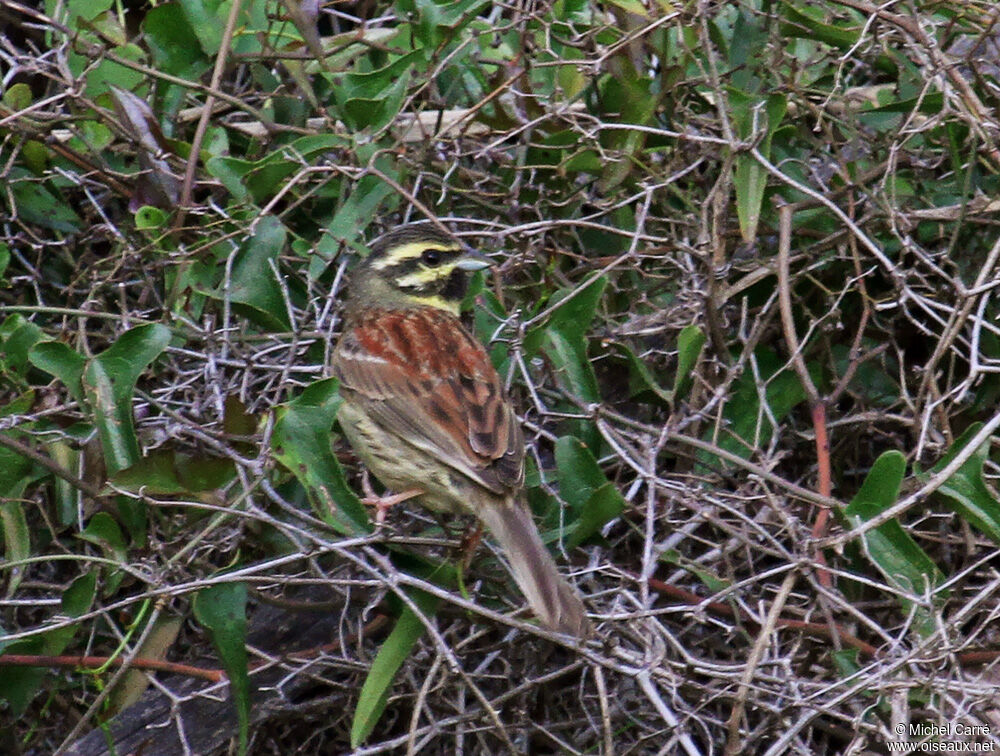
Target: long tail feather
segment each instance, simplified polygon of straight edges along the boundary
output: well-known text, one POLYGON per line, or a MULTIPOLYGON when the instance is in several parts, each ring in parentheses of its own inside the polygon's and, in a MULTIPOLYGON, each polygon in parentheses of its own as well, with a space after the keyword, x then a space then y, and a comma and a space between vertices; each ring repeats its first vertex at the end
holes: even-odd
POLYGON ((586 639, 592 629, 579 593, 558 572, 555 564, 541 540, 531 515, 525 504, 518 500, 494 501, 478 506, 475 510, 502 548, 509 561, 512 575, 535 613, 546 626, 556 631, 586 639))

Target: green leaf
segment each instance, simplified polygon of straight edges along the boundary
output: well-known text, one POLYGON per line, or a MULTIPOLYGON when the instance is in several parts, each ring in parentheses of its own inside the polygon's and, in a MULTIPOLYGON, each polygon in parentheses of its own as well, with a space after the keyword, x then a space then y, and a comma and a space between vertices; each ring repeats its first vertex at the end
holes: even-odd
POLYGON ((148 205, 144 205, 134 212, 134 217, 136 229, 143 230, 163 228, 166 224, 169 218, 169 214, 160 208, 148 205))
MULTIPOLYGON (((774 429, 771 421, 780 422, 796 405, 805 400, 805 393, 797 376, 790 369, 784 369, 784 363, 771 349, 760 347, 754 353, 757 365, 757 374, 746 368, 737 381, 723 412, 726 424, 717 441, 719 447, 745 458, 749 458, 755 449, 762 447, 771 439, 774 429), (767 412, 761 407, 760 394, 757 384, 757 377, 767 385, 763 395, 767 405, 767 412)), ((709 452, 699 452, 697 457, 711 467, 730 465, 709 452)), ((813 364, 809 370, 817 372, 812 379, 818 383, 818 371, 813 364)), ((706 432, 707 440, 713 440, 714 430, 706 432)))
POLYGON ((228 9, 228 4, 220 0, 178 0, 178 4, 187 20, 189 27, 196 36, 202 50, 207 56, 214 56, 219 50, 221 44, 224 25, 223 11, 228 9))
POLYGON ((253 170, 255 163, 251 161, 227 156, 216 156, 209 159, 206 163, 206 169, 208 173, 219 180, 234 199, 241 201, 247 199, 249 193, 244 183, 244 178, 253 170))
POLYGON ((564 383, 571 394, 588 403, 596 403, 601 401, 596 377, 587 353, 586 344, 580 339, 573 339, 557 329, 551 328, 545 331, 547 345, 546 354, 554 366, 557 375, 564 383))
MULTIPOLYGON (((278 278, 278 259, 285 245, 286 233, 284 226, 273 216, 265 216, 258 222, 255 232, 246 240, 236 256, 228 289, 228 296, 237 309, 266 329, 276 331, 287 331, 291 329, 289 314, 278 278)), ((223 285, 214 295, 220 299, 226 297, 226 290, 223 285)))
POLYGON ((143 492, 153 495, 173 495, 194 494, 216 490, 223 487, 236 477, 236 468, 233 460, 225 458, 187 455, 170 448, 159 448, 129 467, 111 476, 110 481, 118 488, 136 493, 143 492))
MULTIPOLYGON (((59 525, 68 526, 76 522, 78 516, 77 507, 80 493, 78 489, 69 482, 54 475, 52 482, 54 490, 53 503, 59 525)), ((64 469, 69 470, 78 470, 82 454, 80 449, 64 440, 56 438, 45 443, 45 448, 50 457, 64 469)))
POLYGON ((613 345, 619 353, 624 356, 629 366, 629 398, 636 398, 647 392, 659 399, 662 404, 669 406, 673 398, 672 392, 663 388, 645 362, 638 358, 630 347, 625 344, 618 342, 613 345))
MULTIPOLYGON (((358 228, 368 228, 377 216, 390 212, 398 206, 399 198, 390 185, 377 176, 369 175, 360 179, 330 220, 324 224, 326 230, 311 257, 309 265, 309 277, 314 280, 321 275, 336 253, 345 245, 358 245, 358 228)), ((400 173, 393 163, 380 156, 375 159, 375 165, 380 171, 393 180, 399 180, 400 173)))
POLYGON ((3 103, 8 106, 10 110, 15 112, 24 110, 30 106, 33 99, 31 89, 29 85, 23 82, 18 82, 7 88, 2 97, 3 103))
MULTIPOLYGON (((107 559, 120 564, 126 564, 128 558, 126 542, 119 525, 111 515, 106 512, 98 512, 91 518, 83 532, 76 537, 100 547, 103 556, 107 559)), ((117 590, 125 576, 122 570, 108 568, 103 588, 105 595, 113 595, 117 590)))
POLYGON ((11 168, 5 183, 14 201, 13 210, 19 218, 28 223, 38 225, 56 231, 68 233, 80 230, 82 222, 71 206, 55 195, 38 179, 25 169, 16 166, 11 168))
MULTIPOLYGON (((827 24, 804 11, 806 7, 786 2, 781 4, 785 16, 789 22, 780 24, 780 33, 784 36, 819 41, 841 50, 848 50, 856 45, 865 29, 861 24, 841 25, 827 24)), ((888 55, 878 55, 875 59, 875 65, 881 72, 894 76, 899 72, 896 65, 888 55)))
POLYGON ((132 401, 136 383, 143 370, 165 349, 171 338, 170 329, 160 324, 150 324, 136 327, 124 333, 107 349, 89 362, 83 373, 83 385, 86 400, 94 415, 109 474, 113 474, 136 463, 141 456, 134 428, 132 401))
MULTIPOLYGON (((48 670, 41 668, 0 665, 0 699, 6 699, 9 703, 11 716, 22 715, 44 682, 48 670)), ((14 642, 5 647, 0 636, 0 652, 36 655, 61 655, 77 632, 77 626, 71 625, 43 633, 42 635, 14 642)))
POLYGON ((209 59, 200 49, 198 35, 189 22, 188 17, 181 5, 174 1, 157 5, 147 10, 142 21, 143 35, 158 69, 163 72, 184 78, 196 78, 210 66, 209 59))
POLYGON ((91 571, 77 577, 63 593, 61 599, 61 607, 64 612, 71 617, 79 617, 88 611, 92 605, 96 595, 97 577, 95 572, 91 571))
POLYGON ((54 376, 64 384, 72 397, 81 405, 85 405, 82 381, 82 377, 87 361, 85 357, 74 350, 66 344, 61 342, 43 342, 36 345, 29 351, 28 359, 34 366, 54 376))
POLYGON ((32 347, 47 338, 41 328, 19 314, 12 314, 0 324, 0 373, 12 373, 20 378, 24 377, 25 369, 28 363, 28 354, 32 347))
POLYGON ((409 73, 402 76, 380 95, 369 98, 351 98, 342 105, 341 110, 345 123, 349 124, 354 130, 359 131, 366 128, 375 131, 390 123, 397 115, 405 97, 409 81, 409 73))
POLYGON ((832 651, 831 657, 842 678, 848 678, 858 674, 862 670, 858 662, 859 653, 858 649, 852 648, 846 648, 832 651))
POLYGON ((371 72, 346 74, 341 80, 339 86, 332 90, 343 120, 352 130, 358 131, 366 128, 379 129, 395 117, 405 96, 412 67, 425 62, 426 54, 421 48, 400 57, 383 67, 371 72))
MULTIPOLYGON (((990 440, 983 442, 968 460, 938 488, 936 495, 942 498, 950 508, 996 543, 1000 544, 1000 504, 984 481, 983 474, 984 465, 988 457, 990 440)), ((942 459, 928 472, 917 476, 923 482, 941 471, 963 450, 982 427, 982 423, 974 423, 954 443, 942 459)))
POLYGON ((247 627, 246 616, 247 589, 245 584, 233 582, 216 584, 199 591, 194 600, 194 614, 197 620, 209 633, 230 682, 230 688, 236 709, 239 726, 239 754, 245 754, 247 749, 250 717, 250 686, 248 674, 248 662, 245 644, 247 627))
MULTIPOLYGON (((743 242, 752 243, 756 237, 768 176, 767 171, 754 156, 748 153, 736 155, 734 179, 738 215, 743 242)), ((765 99, 744 100, 746 95, 731 93, 732 98, 742 100, 743 117, 735 120, 744 122, 744 139, 752 135, 754 110, 760 122, 757 127, 763 129, 764 135, 758 146, 758 150, 763 157, 770 158, 772 136, 783 118, 788 105, 782 95, 772 95, 765 99)))
POLYGON ((607 482, 595 490, 584 504, 572 533, 566 540, 566 549, 572 549, 581 544, 601 530, 606 524, 619 516, 625 509, 625 501, 613 482, 607 482))
MULTIPOLYGON (((425 631, 425 624, 409 606, 404 606, 396 625, 379 650, 361 689, 351 728, 351 748, 355 749, 369 737, 384 712, 392 684, 400 667, 409 656, 414 646, 425 631)), ((407 592, 424 616, 433 616, 440 602, 438 598, 417 590, 407 592)))
POLYGON ((568 338, 575 340, 583 340, 594 318, 597 306, 608 283, 607 276, 595 276, 574 295, 575 289, 561 289, 553 294, 549 306, 555 308, 546 324, 548 328, 559 330, 568 338))
MULTIPOLYGON (((556 465, 559 476, 559 496, 576 513, 582 513, 594 500, 595 495, 609 483, 591 451, 583 442, 573 436, 563 436, 556 441, 555 453, 556 465)), ((603 493, 599 495, 605 498, 609 494, 603 493)), ((623 499, 620 506, 624 507, 623 499)))
MULTIPOLYGON (((21 502, 17 500, 0 500, 0 523, 3 527, 4 545, 4 562, 17 562, 27 558, 32 554, 30 532, 21 502)), ((17 567, 7 570, 8 577, 7 590, 9 596, 14 594, 24 575, 24 568, 17 567)))
POLYGON ((107 512, 97 512, 91 519, 84 530, 80 533, 78 537, 99 547, 107 559, 123 564, 127 562, 127 552, 125 539, 116 521, 107 512))
POLYGON ((609 4, 613 5, 623 10, 628 13, 648 18, 650 13, 640 0, 609 0, 609 4))
MULTIPOLYGON (((944 581, 944 576, 935 564, 895 519, 866 532, 862 537, 862 545, 867 556, 883 575, 888 584, 905 593, 922 597, 930 595, 933 602, 939 605, 947 597, 947 592, 938 588, 944 581)), ((852 528, 860 526, 878 516, 896 502, 906 469, 906 459, 899 451, 887 451, 878 458, 866 477, 860 490, 844 511, 844 516, 852 528)), ((919 635, 926 637, 937 631, 934 615, 925 605, 898 596, 905 611, 914 611, 914 626, 919 635)))
POLYGON ((325 379, 309 385, 297 399, 274 408, 275 422, 271 440, 274 457, 295 475, 308 492, 317 516, 344 534, 368 533, 372 530, 367 513, 357 496, 347 483, 342 469, 331 449, 331 428, 342 401, 337 390, 336 379, 325 379))
POLYGON ((673 394, 675 399, 680 399, 686 394, 691 382, 691 377, 696 366, 706 339, 705 335, 699 326, 692 324, 683 328, 678 337, 678 364, 673 387, 673 394))

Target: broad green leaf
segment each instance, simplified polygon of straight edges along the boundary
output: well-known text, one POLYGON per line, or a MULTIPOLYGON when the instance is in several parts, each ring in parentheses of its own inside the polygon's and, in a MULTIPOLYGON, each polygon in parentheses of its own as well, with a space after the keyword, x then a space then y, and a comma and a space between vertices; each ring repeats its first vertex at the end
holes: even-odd
POLYGON ((610 4, 619 8, 629 13, 648 18, 650 13, 640 0, 609 0, 610 4))
POLYGON ((245 755, 248 741, 250 714, 250 690, 247 653, 245 648, 247 626, 246 617, 247 584, 233 582, 216 584, 199 591, 194 600, 194 614, 198 622, 208 631, 229 679, 231 693, 236 709, 239 725, 239 753, 245 755))
POLYGON ((247 199, 249 193, 244 183, 244 178, 253 170, 255 163, 251 161, 227 156, 216 156, 209 159, 206 163, 206 169, 208 173, 220 181, 228 192, 233 195, 234 199, 241 201, 247 199))
POLYGON ((606 276, 596 276, 577 293, 572 293, 577 290, 560 289, 552 297, 548 305, 556 308, 551 315, 546 326, 560 331, 570 339, 583 340, 591 324, 608 281, 606 276))
POLYGON ((85 404, 82 382, 82 377, 87 361, 85 357, 74 350, 66 344, 61 342, 43 342, 33 346, 28 355, 29 361, 36 367, 52 375, 62 382, 72 397, 81 405, 85 404))
POLYGON ((132 402, 135 385, 142 371, 165 349, 171 338, 170 330, 161 324, 150 324, 136 327, 124 333, 108 348, 89 362, 83 372, 82 382, 86 399, 94 415, 109 474, 113 474, 136 463, 140 457, 138 442, 135 435, 132 402))
POLYGON ((858 674, 861 670, 858 660, 859 652, 856 648, 844 648, 832 652, 831 657, 842 678, 848 678, 858 674))
MULTIPOLYGON (((351 728, 351 748, 356 748, 367 739, 373 731, 384 711, 392 684, 400 667, 409 656, 414 646, 425 631, 424 621, 408 606, 404 606, 396 625, 379 650, 374 660, 360 692, 351 728)), ((438 598, 417 590, 407 592, 425 616, 433 616, 440 602, 438 598)))
POLYGON ((140 230, 145 230, 163 228, 169 219, 169 214, 160 208, 148 205, 144 205, 134 212, 134 217, 136 228, 140 230))
POLYGON ((187 455, 172 449, 160 447, 129 467, 110 476, 110 482, 121 489, 137 493, 141 491, 151 495, 171 495, 194 494, 221 489, 236 477, 236 469, 234 461, 227 458, 187 455))
MULTIPOLYGON (((938 606, 948 593, 938 588, 944 581, 944 576, 934 563, 894 518, 862 535, 862 545, 867 556, 883 575, 888 583, 903 592, 921 597, 929 595, 938 606)), ((887 451, 878 458, 866 477, 861 488, 845 510, 844 515, 851 527, 858 527, 871 520, 896 503, 906 467, 905 457, 899 451, 887 451)), ((925 638, 937 631, 933 613, 926 607, 901 597, 900 602, 906 611, 914 611, 915 630, 925 638)))
POLYGON ((597 534, 606 524, 620 515, 625 510, 625 500, 613 482, 607 482, 595 490, 584 504, 581 510, 572 533, 566 540, 566 549, 572 549, 586 541, 590 537, 597 534))
POLYGON ((35 224, 55 231, 68 233, 80 230, 82 224, 79 217, 71 207, 59 197, 50 191, 45 184, 25 169, 15 166, 9 172, 5 184, 14 202, 13 210, 19 218, 30 224, 35 224))
POLYGON ((587 352, 585 343, 581 340, 571 338, 557 329, 551 328, 546 330, 546 355, 553 364, 557 375, 573 395, 589 403, 595 403, 601 401, 596 377, 587 352))
MULTIPOLYGON (((86 68, 86 90, 94 96, 106 94, 113 85, 130 91, 142 86, 146 75, 130 67, 106 58, 95 66, 92 59, 84 55, 70 54, 68 58, 72 68, 74 64, 82 71, 86 68)), ((115 47, 114 53, 120 58, 142 65, 147 57, 146 53, 138 44, 129 43, 115 47)))
POLYGON ((180 4, 175 2, 159 4, 147 10, 143 18, 142 25, 143 36, 151 52, 158 69, 166 73, 183 78, 196 78, 210 66, 210 59, 204 54, 199 46, 199 38, 180 4))
MULTIPOLYGON (((31 533, 21 500, 29 484, 35 479, 34 466, 31 461, 5 446, 0 446, 0 523, 3 533, 3 558, 0 562, 15 562, 26 558, 32 555, 31 533)), ((13 567, 0 572, 0 582, 6 577, 8 595, 14 594, 24 575, 23 567, 13 567)), ((33 402, 33 391, 6 405, 0 412, 0 417, 15 412, 26 412, 33 402)), ((10 429, 5 434, 23 441, 22 433, 10 429)))
POLYGON ((104 557, 119 563, 127 563, 127 551, 125 539, 116 521, 107 512, 98 512, 91 518, 86 527, 77 537, 101 547, 104 557))
POLYGON ((311 384, 296 399, 275 408, 275 424, 271 440, 274 457, 295 475, 308 492, 317 516, 344 534, 356 534, 370 532, 372 528, 367 513, 357 496, 347 483, 342 469, 331 449, 332 426, 341 402, 335 379, 325 379, 311 384))
MULTIPOLYGON (((53 476, 52 482, 54 490, 54 505, 59 525, 67 526, 77 521, 78 514, 78 506, 80 491, 69 482, 57 476, 53 476)), ((45 449, 49 456, 64 469, 73 471, 78 470, 82 452, 74 445, 60 438, 54 438, 45 443, 45 449)))
POLYGON ((220 0, 178 0, 179 5, 188 22, 188 26, 196 36, 202 50, 206 56, 213 57, 218 53, 225 24, 224 10, 228 10, 228 4, 220 0))
MULTIPOLYGON (((0 523, 3 533, 3 561, 9 562, 24 559, 31 556, 31 533, 21 500, 26 489, 35 477, 33 470, 33 463, 15 451, 0 445, 0 523)), ((6 578, 8 594, 13 595, 22 579, 24 573, 21 567, 0 571, 0 579, 6 578)), ((6 434, 20 439, 21 434, 7 430, 6 434)))
POLYGON ((280 221, 273 216, 266 216, 258 222, 254 234, 247 239, 237 254, 228 291, 221 285, 215 296, 220 299, 227 295, 237 308, 264 328, 276 331, 288 331, 291 327, 288 311, 278 278, 278 259, 285 245, 286 231, 280 221))
POLYGON ((422 49, 413 51, 398 58, 382 68, 370 72, 345 74, 339 86, 333 90, 340 114, 351 129, 358 131, 366 128, 379 129, 394 118, 405 96, 412 67, 424 62, 426 55, 422 49))
POLYGON ((64 612, 71 617, 79 617, 90 609, 96 596, 97 576, 95 572, 91 571, 77 577, 63 593, 61 599, 61 607, 64 612))
POLYGON ((609 482, 589 448, 578 439, 571 436, 563 436, 557 440, 555 450, 556 467, 559 474, 559 496, 576 512, 581 511, 597 490, 609 482))
MULTIPOLYGON (((311 256, 309 267, 309 278, 316 279, 321 275, 336 251, 346 244, 358 243, 358 229, 369 227, 379 212, 391 211, 399 201, 394 194, 391 186, 375 175, 364 177, 358 181, 354 189, 326 225, 326 230, 318 246, 317 254, 311 256)), ((378 159, 375 164, 385 173, 394 179, 398 178, 398 172, 390 167, 382 164, 382 160, 378 159)))
POLYGON ((0 375, 9 374, 22 378, 28 363, 28 355, 31 348, 47 338, 41 328, 19 314, 13 314, 4 320, 0 327, 0 375))
POLYGON ((18 112, 26 109, 31 105, 33 98, 30 86, 23 82, 17 82, 8 87, 4 92, 2 98, 2 102, 9 107, 11 111, 18 112))
POLYGON ((365 129, 376 131, 391 122, 398 114, 401 105, 405 97, 409 81, 409 74, 404 74, 386 90, 378 96, 367 98, 356 97, 346 101, 342 106, 341 111, 345 121, 358 131, 365 129))
MULTIPOLYGON (((988 456, 990 443, 987 439, 975 452, 936 492, 950 508, 996 543, 1000 544, 1000 504, 983 479, 983 468, 988 456)), ((983 423, 974 423, 954 443, 942 459, 929 471, 917 477, 924 481, 944 468, 962 451, 981 428, 983 423)))
MULTIPOLYGON (((582 287, 560 290, 550 299, 549 306, 555 307, 547 321, 529 332, 525 339, 525 350, 530 357, 541 351, 552 364, 557 378, 572 395, 587 403, 599 403, 600 397, 597 380, 588 354, 586 336, 607 282, 605 276, 597 276, 582 287)), ((580 421, 572 431, 584 438, 592 448, 599 448, 600 436, 589 421, 580 421)))

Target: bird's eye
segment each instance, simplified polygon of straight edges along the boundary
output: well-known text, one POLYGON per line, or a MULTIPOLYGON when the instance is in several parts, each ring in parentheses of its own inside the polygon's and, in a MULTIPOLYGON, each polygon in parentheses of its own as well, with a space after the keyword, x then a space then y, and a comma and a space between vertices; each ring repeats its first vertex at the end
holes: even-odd
POLYGON ((428 265, 437 265, 441 260, 441 254, 439 250, 435 249, 425 249, 421 256, 422 262, 428 265))

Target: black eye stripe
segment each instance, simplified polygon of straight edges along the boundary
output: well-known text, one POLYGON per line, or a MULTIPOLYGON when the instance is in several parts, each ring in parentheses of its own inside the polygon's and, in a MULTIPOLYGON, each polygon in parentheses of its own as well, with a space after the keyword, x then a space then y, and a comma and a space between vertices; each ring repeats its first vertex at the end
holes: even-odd
POLYGON ((398 277, 422 270, 444 264, 461 256, 461 250, 445 250, 434 248, 426 248, 417 256, 404 258, 386 266, 383 270, 389 275, 398 277), (435 262, 428 261, 425 256, 429 251, 438 257, 435 262))

